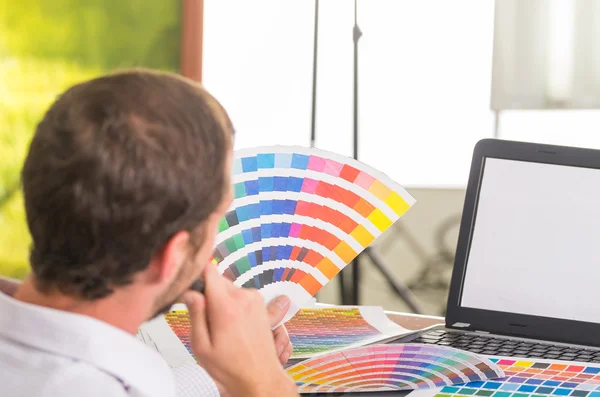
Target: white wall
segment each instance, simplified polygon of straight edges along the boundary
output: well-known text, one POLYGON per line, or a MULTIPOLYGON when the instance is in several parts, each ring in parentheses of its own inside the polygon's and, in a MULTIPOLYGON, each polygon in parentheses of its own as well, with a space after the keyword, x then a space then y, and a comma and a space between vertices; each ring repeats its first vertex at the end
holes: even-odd
MULTIPOLYGON (((434 255, 434 232, 441 222, 461 211, 473 145, 479 139, 492 136, 494 120, 490 105, 494 18, 494 0, 431 0, 411 1, 389 0, 359 0, 359 24, 364 34, 359 43, 360 113, 360 159, 386 173, 410 190, 419 201, 401 222, 425 249, 428 255, 434 255)), ((260 145, 286 144, 309 145, 311 105, 314 0, 205 0, 204 82, 207 88, 221 100, 230 113, 237 129, 236 148, 260 145)), ((352 46, 353 2, 346 0, 322 0, 320 14, 317 129, 317 146, 347 155, 352 154, 352 46)), ((547 111, 525 112, 503 112, 500 127, 501 138, 600 148, 600 113, 596 111, 547 111)), ((419 268, 419 262, 398 233, 390 231, 376 243, 386 246, 385 257, 400 278, 411 278, 419 268)), ((401 309, 401 302, 393 300, 376 272, 366 270, 363 302, 401 309)), ((445 291, 425 297, 432 302, 426 306, 431 313, 436 312, 445 298, 445 291)), ((333 301, 337 298, 335 282, 320 295, 320 299, 333 301)))
MULTIPOLYGON (((493 22, 493 2, 480 0, 452 2, 429 0, 414 2, 391 0, 360 0, 359 5, 359 24, 364 34, 359 43, 360 117, 360 158, 407 186, 462 186, 466 181, 471 149, 478 139, 490 136, 493 120, 489 107, 493 22)), ((239 133, 237 147, 266 144, 309 144, 311 108, 314 1, 302 0, 206 0, 204 80, 208 89, 219 98, 230 112, 239 133)), ((352 153, 353 2, 345 0, 323 0, 320 4, 317 116, 317 146, 348 155, 352 153)))
MULTIPOLYGON (((358 0, 358 22, 364 34, 359 43, 360 117, 360 158, 408 187, 465 186, 472 147, 478 139, 492 136, 494 120, 490 107, 494 21, 494 0, 423 0, 416 2, 392 0, 358 0)), ((237 147, 271 144, 309 144, 311 108, 314 0, 206 0, 204 71, 205 85, 226 105, 238 129, 237 147)), ((317 146, 348 155, 352 154, 352 48, 353 2, 346 0, 322 0, 320 4, 317 116, 317 146)), ((501 138, 600 148, 600 111, 564 111, 522 112, 503 113, 500 128, 501 138)))

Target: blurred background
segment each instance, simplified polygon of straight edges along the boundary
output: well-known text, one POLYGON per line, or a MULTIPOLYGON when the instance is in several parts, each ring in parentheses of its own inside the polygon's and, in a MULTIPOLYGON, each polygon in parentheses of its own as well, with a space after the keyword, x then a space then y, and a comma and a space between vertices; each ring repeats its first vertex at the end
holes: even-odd
POLYGON ((19 174, 32 133, 47 108, 57 95, 71 85, 116 68, 142 65, 154 68, 179 71, 181 8, 180 2, 157 0, 87 0, 83 2, 76 0, 22 0, 16 1, 0 0, 0 268, 0 274, 21 279, 28 271, 28 255, 30 240, 26 225, 19 180, 19 174))
MULTIPOLYGON (((395 281, 410 287, 422 313, 443 315, 473 146, 479 139, 493 137, 504 139, 600 148, 600 27, 600 2, 593 0, 423 0, 416 2, 392 0, 357 0, 330 0, 319 2, 315 119, 316 147, 353 156, 353 31, 355 11, 362 34, 358 46, 359 160, 381 170, 406 187, 418 201, 414 208, 373 245, 395 281)), ((227 108, 237 129, 236 148, 268 144, 310 145, 312 119, 315 34, 315 0, 25 0, 16 1, 0 0, 0 241, 0 275, 22 278, 28 273, 27 257, 30 241, 25 222, 18 173, 37 122, 56 95, 72 84, 118 68, 138 66, 174 71, 202 82, 227 108)), ((345 290, 359 289, 359 304, 380 305, 396 310, 409 309, 368 257, 360 257, 361 280, 355 286, 344 269, 345 290)), ((319 301, 331 303, 356 303, 356 298, 342 297, 338 279, 319 293, 319 301)))

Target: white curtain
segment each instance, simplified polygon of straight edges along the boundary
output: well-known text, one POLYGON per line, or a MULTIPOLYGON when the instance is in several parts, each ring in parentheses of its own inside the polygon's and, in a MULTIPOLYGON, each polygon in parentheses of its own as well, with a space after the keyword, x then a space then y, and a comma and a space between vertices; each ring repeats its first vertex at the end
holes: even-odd
POLYGON ((492 108, 497 110, 516 109, 600 109, 600 0, 496 0, 495 9, 493 73, 492 82, 492 108))

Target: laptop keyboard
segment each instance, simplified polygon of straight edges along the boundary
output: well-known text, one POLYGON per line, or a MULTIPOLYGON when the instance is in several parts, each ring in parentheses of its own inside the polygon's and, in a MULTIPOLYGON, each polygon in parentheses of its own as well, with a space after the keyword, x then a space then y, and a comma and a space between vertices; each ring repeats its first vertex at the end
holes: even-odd
POLYGON ((595 350, 556 345, 499 338, 491 336, 487 336, 450 332, 443 330, 433 330, 409 342, 413 343, 432 344, 451 347, 483 355, 492 356, 500 356, 548 359, 583 362, 600 363, 600 350, 595 350))

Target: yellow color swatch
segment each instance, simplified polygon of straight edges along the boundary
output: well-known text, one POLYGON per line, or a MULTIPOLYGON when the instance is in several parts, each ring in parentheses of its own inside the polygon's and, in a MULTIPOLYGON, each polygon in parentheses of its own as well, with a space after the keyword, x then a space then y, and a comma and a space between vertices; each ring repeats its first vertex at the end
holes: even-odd
POLYGON ((519 361, 514 364, 513 365, 513 366, 518 367, 523 367, 527 368, 532 366, 533 364, 534 366, 534 362, 524 361, 519 361))
POLYGON ((357 256, 357 254, 346 242, 342 241, 341 240, 337 247, 333 250, 345 263, 348 263, 357 256))
POLYGON ((330 259, 325 257, 317 264, 316 268, 322 273, 329 279, 331 279, 340 272, 340 270, 330 259))
POLYGON ((375 238, 374 237, 364 226, 360 225, 358 225, 350 234, 353 238, 357 240, 362 246, 366 248, 367 247, 373 242, 375 238))
POLYGON ((292 375, 295 380, 303 377, 307 375, 313 374, 319 372, 316 370, 308 367, 302 366, 301 366, 297 368, 296 367, 294 372, 287 372, 291 375, 292 375))
POLYGON ((383 201, 399 216, 403 215, 410 207, 402 197, 395 192, 391 192, 383 201))
POLYGON ((375 180, 369 188, 368 191, 383 201, 389 196, 392 191, 388 187, 378 180, 375 180))
POLYGON ((367 218, 368 219, 382 232, 388 229, 392 224, 392 222, 380 209, 376 208, 367 218))

